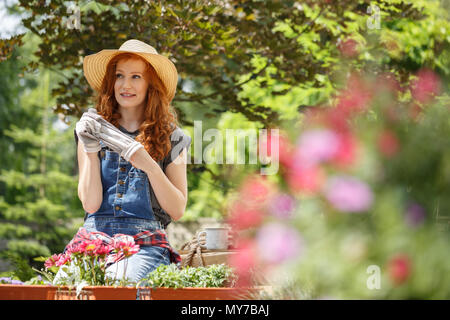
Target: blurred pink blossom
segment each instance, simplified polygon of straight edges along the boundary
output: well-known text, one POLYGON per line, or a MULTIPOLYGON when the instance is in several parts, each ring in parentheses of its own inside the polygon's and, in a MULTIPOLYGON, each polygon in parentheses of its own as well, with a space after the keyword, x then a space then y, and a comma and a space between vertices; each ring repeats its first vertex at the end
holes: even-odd
POLYGON ((422 103, 427 103, 431 101, 435 95, 439 94, 441 90, 441 85, 439 77, 430 69, 423 68, 416 74, 418 79, 413 80, 411 84, 411 93, 414 99, 422 103))
POLYGON ((389 277, 395 286, 403 285, 411 276, 412 272, 412 261, 408 254, 402 253, 398 253, 389 259, 386 270, 387 269, 389 277))
POLYGON ((260 225, 263 219, 264 215, 263 211, 258 208, 252 207, 240 200, 234 202, 231 206, 230 213, 228 219, 228 223, 238 230, 242 230, 246 229, 260 225))
POLYGON ((324 175, 323 171, 319 166, 313 165, 306 165, 299 163, 295 163, 294 167, 286 172, 286 181, 289 187, 293 192, 314 193, 319 191, 321 187, 324 180, 324 175))
POLYGON ((265 214, 265 209, 270 200, 277 191, 276 185, 264 176, 252 175, 246 177, 239 188, 238 192, 239 198, 231 203, 228 221, 231 225, 238 230, 246 229, 257 226, 261 223, 265 214))
POLYGON ((338 97, 338 102, 337 107, 341 113, 346 116, 352 115, 352 113, 367 110, 369 104, 373 96, 373 91, 371 87, 367 85, 363 78, 357 74, 351 74, 347 82, 345 90, 341 91, 338 97))
POLYGON ((338 48, 340 51, 345 57, 352 58, 358 55, 358 44, 356 40, 352 39, 346 39, 338 44, 338 48))
POLYGON ((303 165, 315 165, 324 162, 330 162, 339 166, 345 166, 353 164, 356 159, 356 146, 357 148, 356 138, 348 131, 342 131, 340 132, 329 129, 313 129, 306 132, 300 136, 297 150, 295 154, 297 161, 303 165))
POLYGON ((349 132, 342 132, 338 134, 339 142, 339 146, 336 153, 331 162, 339 167, 346 167, 354 164, 358 157, 358 145, 356 137, 349 132))
POLYGON ((349 124, 347 120, 347 116, 345 112, 343 112, 339 109, 336 107, 331 107, 322 113, 322 120, 325 125, 326 125, 330 128, 338 132, 344 132, 344 133, 349 131, 349 124))
POLYGON ((293 211, 295 207, 295 201, 293 197, 287 194, 283 193, 279 193, 272 198, 269 205, 269 210, 272 215, 278 218, 285 219, 291 217, 293 211))
POLYGON ((307 130, 299 137, 295 154, 296 161, 303 164, 314 165, 327 161, 334 157, 338 150, 339 146, 339 138, 335 132, 332 130, 321 128, 307 130))
POLYGON ((373 200, 373 194, 369 186, 365 183, 351 176, 336 176, 329 179, 327 182, 324 192, 325 197, 336 210, 343 212, 361 212, 366 211, 371 207, 373 200))
POLYGON ((251 239, 240 238, 238 242, 236 248, 236 253, 228 257, 228 263, 234 268, 236 273, 238 276, 237 286, 241 286, 246 287, 251 285, 251 273, 257 264, 256 249, 255 241, 251 239))
POLYGON ((245 178, 239 189, 239 193, 242 200, 245 202, 259 206, 262 206, 265 201, 273 194, 276 188, 274 184, 267 180, 266 176, 250 175, 245 178))
POLYGON ((291 227, 278 223, 269 223, 260 228, 256 238, 257 246, 259 250, 259 254, 264 261, 271 263, 275 263, 277 264, 296 257, 302 252, 302 240, 297 230, 291 227))

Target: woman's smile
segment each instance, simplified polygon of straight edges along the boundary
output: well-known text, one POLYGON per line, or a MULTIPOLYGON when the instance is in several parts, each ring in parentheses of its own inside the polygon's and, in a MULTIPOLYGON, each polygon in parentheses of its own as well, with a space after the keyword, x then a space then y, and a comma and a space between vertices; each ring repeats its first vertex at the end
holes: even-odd
POLYGON ((124 98, 133 98, 137 96, 135 94, 125 93, 121 93, 121 96, 124 98))

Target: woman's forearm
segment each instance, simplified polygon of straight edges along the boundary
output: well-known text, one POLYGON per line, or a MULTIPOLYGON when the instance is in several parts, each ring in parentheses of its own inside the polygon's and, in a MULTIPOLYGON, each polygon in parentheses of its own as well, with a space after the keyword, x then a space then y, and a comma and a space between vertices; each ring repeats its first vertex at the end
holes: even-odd
POLYGON ((171 182, 168 177, 162 170, 158 164, 149 154, 144 148, 140 148, 131 156, 130 161, 133 166, 145 172, 148 177, 157 199, 162 209, 168 213, 171 217, 175 221, 181 218, 186 207, 187 199, 187 192, 186 195, 171 182))
POLYGON ((89 213, 93 213, 97 211, 100 207, 102 202, 102 186, 100 172, 100 161, 96 153, 84 153, 83 158, 80 164, 79 176, 78 193, 81 202, 85 211, 89 213))
POLYGON ((148 177, 154 191, 156 197, 162 209, 168 213, 172 218, 175 222, 176 221, 181 218, 185 210, 187 201, 184 196, 182 192, 172 184, 172 183, 164 173, 156 162, 153 162, 146 171, 148 177))

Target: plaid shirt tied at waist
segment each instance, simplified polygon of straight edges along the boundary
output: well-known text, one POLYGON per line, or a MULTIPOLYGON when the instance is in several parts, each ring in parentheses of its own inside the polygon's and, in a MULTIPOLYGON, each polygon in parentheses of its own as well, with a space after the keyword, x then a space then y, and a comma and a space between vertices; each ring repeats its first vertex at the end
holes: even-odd
MULTIPOLYGON (((92 232, 88 232, 85 228, 81 227, 66 247, 65 246, 64 252, 68 252, 77 247, 82 243, 86 241, 96 240, 98 239, 102 241, 104 245, 109 245, 113 246, 116 241, 128 241, 132 240, 141 247, 146 246, 156 246, 168 249, 171 263, 177 264, 181 263, 181 257, 170 245, 167 238, 167 235, 163 232, 159 230, 151 231, 143 231, 133 236, 122 234, 117 234, 112 237, 102 232, 96 231, 92 232)), ((118 253, 120 254, 110 254, 106 257, 107 265, 110 265, 123 259, 125 255, 118 253)))

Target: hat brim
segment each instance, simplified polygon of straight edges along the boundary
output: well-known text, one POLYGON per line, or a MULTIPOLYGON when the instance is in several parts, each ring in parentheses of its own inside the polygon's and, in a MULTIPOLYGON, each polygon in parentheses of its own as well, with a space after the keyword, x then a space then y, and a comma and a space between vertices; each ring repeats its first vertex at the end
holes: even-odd
POLYGON ((99 92, 105 75, 107 66, 111 59, 117 55, 123 53, 131 53, 139 56, 150 63, 165 86, 167 91, 170 102, 174 97, 178 80, 178 74, 175 66, 169 59, 164 56, 157 54, 120 50, 105 49, 97 53, 86 56, 83 60, 83 69, 85 77, 90 85, 95 91, 99 92))

